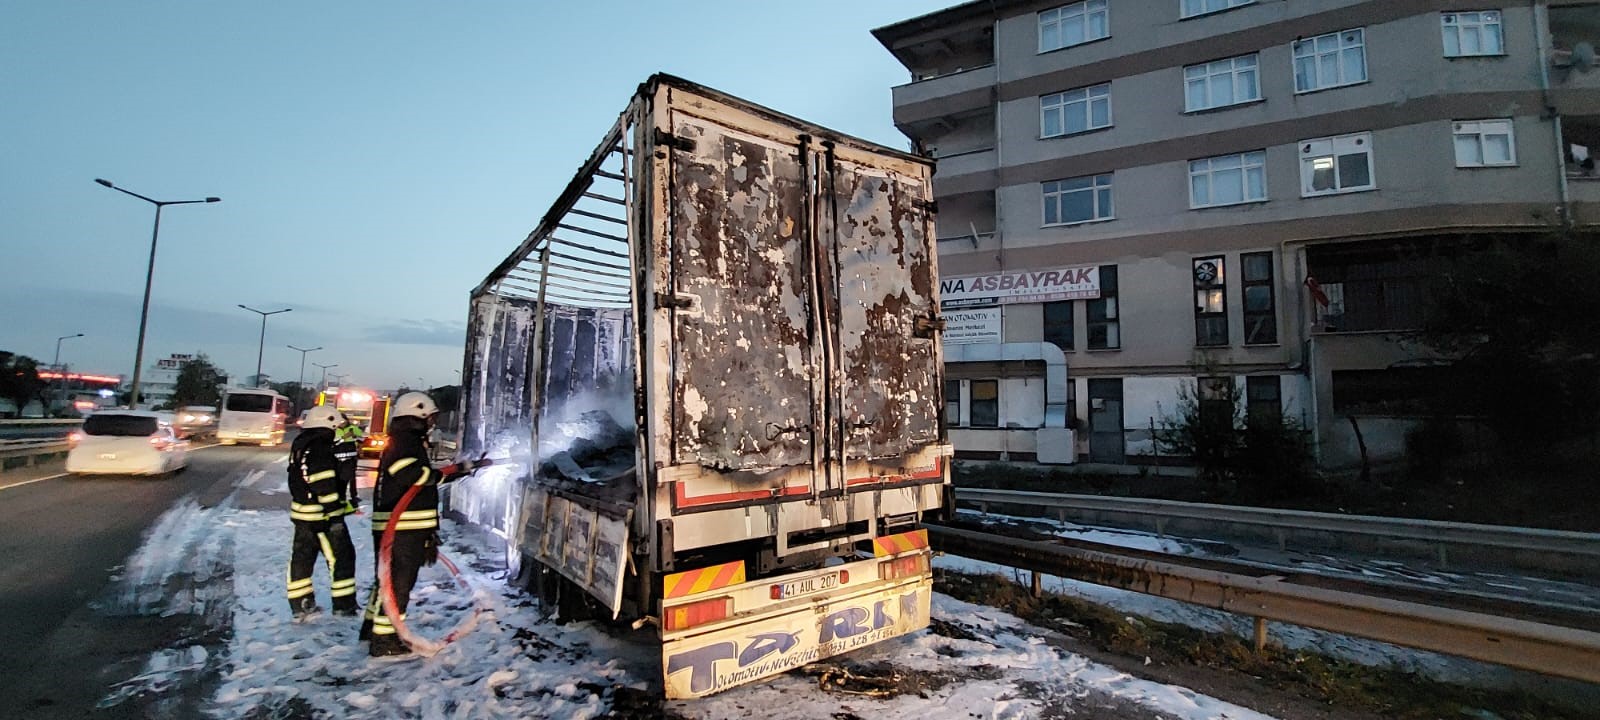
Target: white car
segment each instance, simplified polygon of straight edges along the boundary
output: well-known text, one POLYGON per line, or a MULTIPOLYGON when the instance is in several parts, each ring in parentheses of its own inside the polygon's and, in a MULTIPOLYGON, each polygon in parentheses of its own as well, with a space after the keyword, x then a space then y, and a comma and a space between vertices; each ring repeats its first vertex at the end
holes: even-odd
POLYGON ((66 459, 66 470, 73 474, 110 474, 163 475, 180 471, 186 467, 189 443, 177 436, 171 424, 157 413, 144 411, 101 411, 86 418, 66 459))

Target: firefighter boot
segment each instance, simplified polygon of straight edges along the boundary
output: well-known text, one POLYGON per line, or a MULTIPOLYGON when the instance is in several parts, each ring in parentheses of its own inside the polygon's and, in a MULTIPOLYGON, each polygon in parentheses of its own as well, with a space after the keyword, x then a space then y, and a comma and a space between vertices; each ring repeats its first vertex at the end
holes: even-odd
POLYGON ((314 596, 306 595, 289 601, 294 617, 295 622, 304 622, 312 616, 321 612, 321 608, 316 605, 314 596))
POLYGON ((358 641, 362 642, 366 642, 370 640, 372 634, 373 620, 369 618, 363 621, 358 634, 358 641))
MULTIPOLYGON (((353 596, 332 598, 332 612, 337 615, 345 617, 352 617, 358 614, 360 608, 353 596)), ((365 623, 363 627, 364 632, 369 630, 365 623)))
POLYGON ((411 654, 412 650, 395 634, 376 634, 371 637, 369 652, 369 656, 374 658, 403 656, 411 654))

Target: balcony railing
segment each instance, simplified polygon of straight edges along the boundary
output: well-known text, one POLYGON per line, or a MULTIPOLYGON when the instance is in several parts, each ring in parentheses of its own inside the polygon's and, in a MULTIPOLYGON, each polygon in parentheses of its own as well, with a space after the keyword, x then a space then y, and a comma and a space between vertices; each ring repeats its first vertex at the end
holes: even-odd
POLYGON ((985 65, 961 70, 933 77, 926 78, 893 88, 893 102, 896 107, 951 96, 970 91, 995 86, 997 77, 995 67, 992 63, 985 65))
POLYGON ((936 158, 938 179, 947 179, 978 172, 994 171, 997 167, 997 151, 992 147, 947 154, 936 158))

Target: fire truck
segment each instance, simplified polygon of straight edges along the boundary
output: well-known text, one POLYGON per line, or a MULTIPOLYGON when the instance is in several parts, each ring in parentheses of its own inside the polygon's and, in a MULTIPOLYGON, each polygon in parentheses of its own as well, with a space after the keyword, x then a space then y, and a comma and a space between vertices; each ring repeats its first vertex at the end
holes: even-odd
POLYGON ((359 451, 363 457, 378 457, 387 443, 387 430, 391 400, 389 396, 370 389, 349 387, 331 387, 318 394, 317 405, 331 405, 364 430, 365 435, 359 451))

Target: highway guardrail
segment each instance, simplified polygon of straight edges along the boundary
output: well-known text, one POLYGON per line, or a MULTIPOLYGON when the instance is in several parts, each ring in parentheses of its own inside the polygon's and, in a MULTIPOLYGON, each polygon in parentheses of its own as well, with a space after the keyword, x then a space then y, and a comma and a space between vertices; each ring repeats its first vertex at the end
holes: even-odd
POLYGON ((30 467, 42 460, 63 454, 70 448, 65 439, 0 439, 0 472, 18 468, 30 467))
POLYGON ((1273 543, 1278 549, 1321 552, 1354 551, 1383 556, 1419 558, 1437 563, 1441 568, 1504 570, 1508 568, 1590 579, 1600 578, 1600 534, 1507 526, 1223 505, 1163 500, 970 488, 957 488, 957 502, 986 512, 996 507, 1023 508, 1060 520, 1153 532, 1162 535, 1234 541, 1273 543))
POLYGON ((1181 559, 1159 560, 1107 546, 1088 547, 1029 540, 942 526, 928 527, 935 550, 1037 573, 1042 573, 1186 602, 1255 618, 1255 640, 1258 650, 1267 642, 1265 621, 1272 620, 1600 684, 1600 633, 1517 618, 1425 604, 1383 596, 1301 585, 1283 575, 1245 575, 1183 565, 1181 559))

